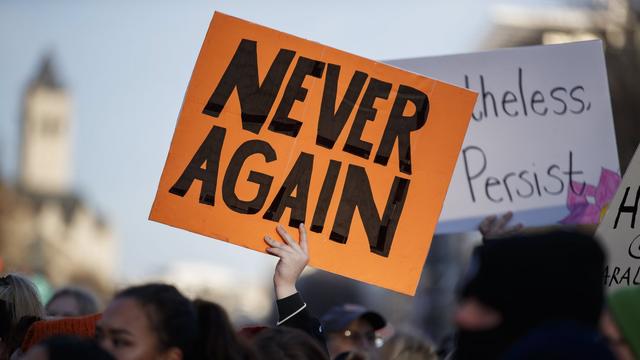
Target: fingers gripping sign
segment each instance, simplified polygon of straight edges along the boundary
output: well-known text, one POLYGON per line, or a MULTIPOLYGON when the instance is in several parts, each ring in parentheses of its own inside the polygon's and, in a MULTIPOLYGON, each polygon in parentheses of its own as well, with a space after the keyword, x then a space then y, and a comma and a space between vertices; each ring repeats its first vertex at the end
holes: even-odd
POLYGON ((299 243, 288 233, 282 225, 278 225, 276 229, 283 241, 276 240, 267 235, 263 238, 269 246, 265 251, 280 258, 275 268, 274 277, 274 285, 277 299, 282 299, 298 292, 295 286, 297 280, 309 261, 307 236, 306 229, 302 223, 299 226, 299 233, 300 239, 299 243))
POLYGON ((512 235, 523 229, 523 225, 520 223, 513 225, 509 223, 513 217, 513 212, 509 211, 498 218, 495 214, 487 217, 479 224, 478 229, 481 233, 484 239, 489 239, 502 237, 512 235))

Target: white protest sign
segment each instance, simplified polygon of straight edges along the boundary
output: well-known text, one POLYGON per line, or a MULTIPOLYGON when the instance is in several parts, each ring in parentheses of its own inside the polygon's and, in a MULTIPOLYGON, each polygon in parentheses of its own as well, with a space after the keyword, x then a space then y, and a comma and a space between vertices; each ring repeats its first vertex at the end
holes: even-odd
POLYGON ((594 195, 597 189, 609 189, 612 182, 619 182, 619 166, 604 58, 601 41, 587 41, 568 44, 525 47, 469 54, 386 61, 392 65, 472 89, 479 93, 471 122, 448 191, 437 229, 439 233, 474 230, 485 216, 514 211, 514 221, 531 227, 557 223, 574 224, 597 224, 602 210, 614 195, 615 188, 597 199, 594 195))
POLYGON ((640 200, 640 147, 638 147, 626 171, 616 194, 609 206, 605 216, 596 232, 596 236, 600 239, 608 254, 608 264, 605 268, 604 281, 609 290, 627 286, 640 285, 640 218, 639 214, 640 200))

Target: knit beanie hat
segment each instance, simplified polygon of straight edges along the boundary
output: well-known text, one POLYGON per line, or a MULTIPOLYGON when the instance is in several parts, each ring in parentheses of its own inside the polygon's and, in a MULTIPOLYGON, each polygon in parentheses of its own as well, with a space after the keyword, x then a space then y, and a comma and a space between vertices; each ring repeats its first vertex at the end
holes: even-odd
POLYGON ((101 318, 102 314, 88 315, 90 316, 64 318, 52 320, 41 320, 32 324, 27 333, 22 344, 21 349, 25 354, 30 347, 49 337, 61 335, 73 335, 81 337, 86 337, 93 338, 95 335, 96 322, 101 318))
POLYGON ((636 358, 640 359, 640 287, 631 287, 622 289, 616 291, 609 296, 608 302, 609 310, 613 317, 620 331, 627 342, 633 353, 636 358))
POLYGON ((591 237, 577 232, 555 231, 541 234, 512 236, 488 241, 475 250, 462 292, 462 298, 473 297, 501 313, 503 320, 503 328, 515 336, 521 335, 526 331, 550 321, 570 320, 589 326, 597 327, 604 300, 602 277, 604 265, 604 253, 596 241, 591 237))

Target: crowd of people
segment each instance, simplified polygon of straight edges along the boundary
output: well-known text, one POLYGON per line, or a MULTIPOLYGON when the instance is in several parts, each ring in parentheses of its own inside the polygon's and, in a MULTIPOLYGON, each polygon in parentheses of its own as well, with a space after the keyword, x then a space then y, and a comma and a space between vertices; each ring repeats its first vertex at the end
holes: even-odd
POLYGON ((189 299, 172 285, 155 283, 132 286, 119 291, 104 308, 91 293, 79 288, 62 288, 45 304, 41 303, 34 285, 25 277, 11 273, 0 278, 0 360, 11 359, 165 359, 169 360, 210 359, 255 360, 262 359, 337 359, 387 360, 438 359, 640 359, 640 287, 628 288, 606 295, 602 278, 606 255, 594 238, 581 232, 558 230, 541 233, 521 233, 519 226, 504 232, 508 217, 487 219, 480 227, 485 235, 500 233, 499 237, 489 236, 474 250, 468 270, 460 283, 459 302, 455 317, 457 330, 452 345, 437 346, 420 334, 402 331, 388 332, 389 324, 383 315, 357 304, 345 304, 335 307, 317 317, 307 306, 295 285, 308 261, 308 245, 305 226, 300 224, 298 240, 281 226, 277 226, 278 240, 266 236, 267 252, 279 258, 273 277, 278 318, 277 324, 238 329, 233 326, 224 308, 210 301, 189 299))

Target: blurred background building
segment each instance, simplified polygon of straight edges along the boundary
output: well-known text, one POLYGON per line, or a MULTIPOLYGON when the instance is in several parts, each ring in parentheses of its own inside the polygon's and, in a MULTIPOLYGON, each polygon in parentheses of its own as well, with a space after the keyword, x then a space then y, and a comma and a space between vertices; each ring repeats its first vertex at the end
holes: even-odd
MULTIPOLYGON (((106 297, 113 289, 116 243, 114 233, 105 218, 96 210, 87 205, 86 200, 73 190, 71 177, 73 160, 72 147, 73 126, 72 119, 72 99, 56 73, 51 54, 42 59, 40 67, 25 92, 22 105, 19 174, 15 181, 2 184, 3 206, 0 210, 0 253, 5 268, 41 278, 53 288, 70 284, 88 287, 106 297)), ((43 290, 43 297, 47 297, 47 291, 43 290)))

